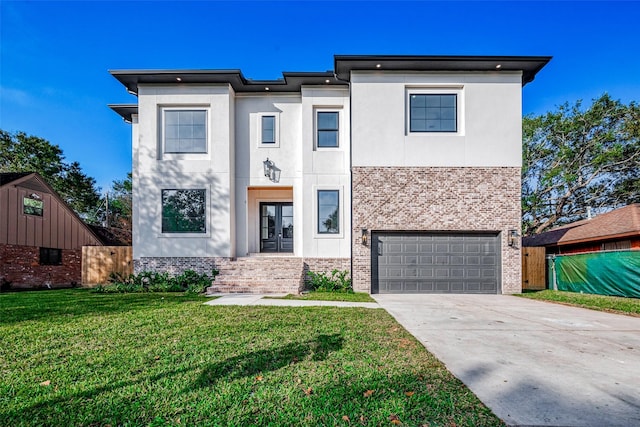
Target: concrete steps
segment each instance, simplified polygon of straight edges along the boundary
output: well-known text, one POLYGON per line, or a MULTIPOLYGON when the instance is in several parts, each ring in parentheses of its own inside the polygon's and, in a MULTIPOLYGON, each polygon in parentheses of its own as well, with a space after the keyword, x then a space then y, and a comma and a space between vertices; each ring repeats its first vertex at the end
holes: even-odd
POLYGON ((219 274, 211 286, 207 288, 207 293, 258 293, 262 294, 277 293, 299 293, 304 284, 304 263, 302 258, 282 256, 252 256, 229 261, 218 266, 219 274))

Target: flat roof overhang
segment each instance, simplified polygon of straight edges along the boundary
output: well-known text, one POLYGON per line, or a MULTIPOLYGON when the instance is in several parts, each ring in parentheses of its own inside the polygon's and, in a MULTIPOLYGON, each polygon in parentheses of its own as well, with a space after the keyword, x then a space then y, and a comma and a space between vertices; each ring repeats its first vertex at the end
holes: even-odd
POLYGON ((132 114, 138 114, 138 104, 109 104, 108 107, 110 108, 123 118, 127 123, 132 123, 132 114))
POLYGON ((522 71, 522 82, 523 86, 534 80, 535 76, 552 58, 551 56, 408 56, 386 55, 334 55, 334 61, 335 75, 342 80, 350 80, 352 71, 377 71, 382 72, 389 71, 432 72, 487 72, 522 71))
POLYGON ((341 86, 346 88, 347 83, 338 80, 332 71, 320 72, 283 72, 283 78, 274 80, 256 80, 246 79, 239 70, 109 70, 111 74, 124 85, 131 94, 137 95, 139 84, 170 84, 174 85, 185 84, 230 84, 236 93, 275 93, 300 92, 303 85, 341 86))

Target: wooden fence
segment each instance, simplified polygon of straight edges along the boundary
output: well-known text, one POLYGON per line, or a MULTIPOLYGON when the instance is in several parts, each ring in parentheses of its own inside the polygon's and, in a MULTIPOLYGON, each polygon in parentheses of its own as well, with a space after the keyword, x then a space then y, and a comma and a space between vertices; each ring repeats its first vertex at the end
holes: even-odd
POLYGON ((102 283, 106 283, 111 273, 117 273, 126 276, 133 273, 132 250, 132 246, 83 246, 82 251, 82 286, 89 286, 102 283))
POLYGON ((546 289, 546 272, 545 247, 522 247, 522 290, 541 290, 546 289))

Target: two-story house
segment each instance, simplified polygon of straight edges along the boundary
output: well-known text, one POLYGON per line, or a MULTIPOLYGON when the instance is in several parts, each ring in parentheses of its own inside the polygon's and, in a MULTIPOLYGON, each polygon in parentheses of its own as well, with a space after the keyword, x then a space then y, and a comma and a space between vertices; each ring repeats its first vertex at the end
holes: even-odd
POLYGON ((110 106, 132 124, 133 156, 133 249, 135 270, 178 271, 189 269, 206 272, 215 267, 222 272, 211 290, 247 292, 299 291, 306 271, 351 270, 355 290, 371 292, 400 292, 513 293, 522 290, 519 247, 522 89, 551 58, 547 57, 335 56, 334 72, 283 73, 283 79, 263 81, 246 79, 239 70, 136 70, 110 71, 137 98, 139 103, 110 106))

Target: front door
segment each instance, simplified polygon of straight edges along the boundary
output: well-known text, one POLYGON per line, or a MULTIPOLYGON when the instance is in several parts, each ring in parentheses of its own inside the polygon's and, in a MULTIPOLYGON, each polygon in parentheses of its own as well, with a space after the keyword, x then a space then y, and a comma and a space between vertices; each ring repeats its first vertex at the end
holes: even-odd
POLYGON ((260 228, 261 252, 271 253, 284 252, 293 252, 293 229, 294 225, 293 218, 293 204, 290 202, 262 202, 260 205, 260 228))

